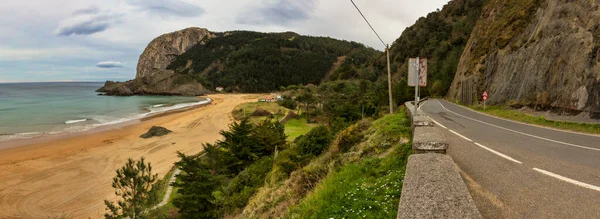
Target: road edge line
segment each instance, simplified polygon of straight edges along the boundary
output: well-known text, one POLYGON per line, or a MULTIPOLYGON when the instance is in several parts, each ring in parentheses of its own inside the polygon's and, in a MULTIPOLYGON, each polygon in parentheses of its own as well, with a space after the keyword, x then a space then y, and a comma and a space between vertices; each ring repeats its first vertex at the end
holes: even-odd
POLYGON ((533 168, 533 170, 560 180, 583 187, 589 189, 595 190, 600 192, 600 187, 589 184, 572 179, 553 173, 542 169, 537 168, 533 168))
POLYGON ((500 152, 494 150, 478 143, 476 141, 474 144, 499 156, 513 162, 520 164, 522 164, 522 162, 515 159, 511 157, 500 152))
POLYGON ((472 142, 474 141, 470 139, 450 129, 448 129, 450 132, 468 141, 472 142))
MULTIPOLYGON (((570 130, 562 129, 551 127, 534 124, 509 119, 500 117, 498 116, 492 115, 477 111, 462 105, 454 103, 450 101, 446 100, 446 101, 464 109, 471 111, 478 114, 498 119, 510 122, 516 123, 533 127, 547 129, 549 130, 562 132, 581 135, 592 137, 600 137, 600 134, 589 133, 585 132, 570 130)), ((551 120, 554 121, 560 122, 562 121, 555 120, 551 120)))
POLYGON ((595 148, 569 143, 555 140, 542 137, 514 130, 496 125, 478 120, 467 116, 462 115, 448 109, 438 100, 436 101, 447 111, 459 116, 484 124, 501 129, 515 133, 542 140, 544 140, 552 142, 569 146, 574 147, 591 150, 598 151, 600 152, 600 148, 595 148))

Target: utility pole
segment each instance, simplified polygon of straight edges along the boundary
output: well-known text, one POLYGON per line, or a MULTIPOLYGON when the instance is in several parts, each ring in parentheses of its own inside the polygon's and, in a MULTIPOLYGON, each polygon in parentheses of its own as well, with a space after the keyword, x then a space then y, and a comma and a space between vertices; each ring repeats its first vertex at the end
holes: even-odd
POLYGON ((363 18, 370 28, 375 34, 385 47, 386 49, 387 62, 388 78, 388 82, 389 102, 390 114, 394 113, 393 112, 393 103, 392 90, 391 73, 390 62, 389 45, 385 43, 364 15, 360 10, 353 0, 349 0, 354 6, 363 18))
POLYGON ((393 105, 392 88, 391 75, 390 58, 389 45, 386 45, 387 62, 388 80, 389 101, 390 114, 393 114, 393 105))

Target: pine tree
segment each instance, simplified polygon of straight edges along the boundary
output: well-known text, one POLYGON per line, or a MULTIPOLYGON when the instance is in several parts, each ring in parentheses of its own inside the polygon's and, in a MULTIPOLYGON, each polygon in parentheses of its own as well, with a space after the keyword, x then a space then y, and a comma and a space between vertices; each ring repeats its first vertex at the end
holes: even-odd
POLYGON ((179 188, 177 192, 181 194, 173 200, 174 206, 178 208, 182 218, 215 218, 217 214, 215 214, 217 207, 215 199, 212 194, 219 184, 217 177, 213 176, 207 164, 202 162, 200 158, 196 156, 187 156, 178 152, 181 161, 177 162, 176 164, 182 171, 177 177, 178 180, 172 185, 179 188))
POLYGON ((107 208, 110 212, 105 214, 105 218, 109 219, 116 218, 140 218, 145 210, 157 202, 157 197, 156 192, 153 188, 157 178, 157 174, 152 174, 152 167, 150 163, 146 164, 143 156, 139 161, 135 161, 131 158, 129 158, 124 166, 116 171, 117 176, 113 178, 112 188, 115 188, 115 194, 122 198, 116 204, 107 200, 104 201, 107 208))

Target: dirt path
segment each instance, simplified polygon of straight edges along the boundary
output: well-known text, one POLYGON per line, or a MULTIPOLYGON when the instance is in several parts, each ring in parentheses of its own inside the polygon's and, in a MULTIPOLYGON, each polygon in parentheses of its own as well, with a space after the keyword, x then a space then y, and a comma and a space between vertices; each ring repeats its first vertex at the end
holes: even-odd
POLYGON ((201 143, 212 142, 219 138, 219 131, 227 128, 232 119, 230 113, 238 103, 254 101, 257 95, 213 95, 209 98, 214 100, 211 105, 190 110, 154 118, 137 124, 92 134, 83 135, 2 150, 0 152, 0 218, 44 218, 58 216, 65 216, 73 218, 101 218, 105 212, 103 200, 117 200, 110 185, 116 169, 122 166, 128 157, 137 158, 143 156, 152 163, 153 169, 161 177, 167 173, 177 159, 176 151, 187 153, 197 153, 202 150, 201 143), (147 139, 142 139, 138 137, 154 125, 163 126, 175 132, 162 137, 147 139))

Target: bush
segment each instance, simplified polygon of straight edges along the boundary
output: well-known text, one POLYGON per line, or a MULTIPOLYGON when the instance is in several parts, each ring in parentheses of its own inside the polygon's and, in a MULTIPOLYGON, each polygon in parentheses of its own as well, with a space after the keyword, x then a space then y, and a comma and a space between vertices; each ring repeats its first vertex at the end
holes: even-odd
POLYGON ((266 110, 259 108, 258 108, 250 115, 255 116, 271 116, 272 114, 272 113, 266 110))
POLYGON ((298 149, 301 154, 302 155, 317 156, 322 153, 322 151, 328 147, 331 141, 331 134, 330 130, 326 127, 322 125, 314 128, 305 135, 300 138, 297 143, 298 149))

